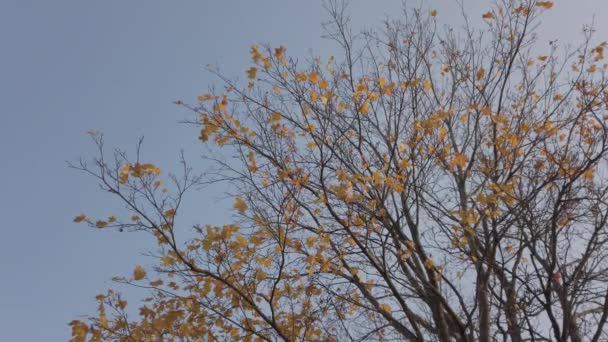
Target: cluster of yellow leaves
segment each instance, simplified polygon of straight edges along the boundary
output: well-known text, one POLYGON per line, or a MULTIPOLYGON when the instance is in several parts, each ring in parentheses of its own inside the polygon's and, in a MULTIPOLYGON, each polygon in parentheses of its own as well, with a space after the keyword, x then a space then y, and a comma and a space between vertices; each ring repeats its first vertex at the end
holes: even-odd
POLYGON ((199 138, 202 142, 206 142, 210 138, 212 134, 216 133, 219 129, 221 123, 221 119, 217 116, 211 116, 203 115, 202 120, 203 127, 200 132, 199 138))
MULTIPOLYGON (((109 224, 114 223, 118 220, 115 216, 111 216, 104 220, 99 220, 95 221, 95 227, 100 228, 104 228, 108 226, 109 224)), ((73 219, 73 222, 78 223, 86 222, 91 223, 91 222, 88 217, 84 214, 80 214, 73 219)))
POLYGON ((70 325, 72 329, 72 337, 69 342, 85 342, 86 340, 87 335, 89 331, 88 325, 79 320, 74 320, 70 322, 70 325))
POLYGON ((233 238, 240 229, 237 225, 226 225, 220 228, 218 227, 207 226, 205 238, 202 242, 202 246, 205 251, 209 251, 215 244, 227 241, 233 238))
MULTIPOLYGON (((287 239, 290 227, 295 226, 293 218, 298 216, 296 206, 290 203, 284 208, 286 218, 279 218, 282 228, 239 233, 239 226, 207 227, 206 237, 187 246, 190 252, 201 248, 213 256, 212 263, 230 265, 231 271, 221 275, 241 280, 245 277, 238 268, 253 265, 254 281, 242 287, 255 293, 257 283, 276 276, 271 274, 279 259, 273 256, 284 252, 284 248, 291 248, 297 252, 305 251, 306 270, 312 278, 316 272, 348 272, 353 275, 363 274, 356 267, 344 267, 323 253, 336 238, 319 228, 319 233, 310 235, 300 241, 287 239), (277 240, 271 253, 260 254, 256 249, 267 238, 277 240)), ((408 166, 416 167, 415 145, 396 137, 389 137, 390 142, 399 142, 399 152, 409 157, 407 149, 413 152, 412 160, 398 156, 398 168, 364 162, 360 164, 366 174, 348 173, 338 168, 327 196, 336 196, 328 199, 324 193, 319 195, 318 204, 328 203, 336 198, 348 204, 355 202, 373 211, 375 216, 349 210, 345 215, 347 224, 358 234, 372 234, 383 229, 376 219, 388 213, 378 201, 365 199, 370 189, 386 188, 396 192, 403 192, 407 178, 401 174, 408 166)), ((446 109, 414 122, 417 143, 424 138, 424 157, 435 154, 452 169, 464 169, 469 163, 469 157, 465 153, 466 149, 453 147, 449 143, 458 144, 458 120, 448 119, 455 114, 446 109)), ((497 218, 500 214, 499 205, 511 205, 514 201, 515 183, 498 184, 490 183, 477 195, 474 210, 465 209, 455 213, 461 224, 454 229, 453 247, 467 248, 476 227, 484 217, 497 218)), ((461 124, 468 124, 469 115, 491 123, 498 128, 498 136, 488 143, 487 147, 497 147, 501 153, 514 152, 529 131, 551 137, 560 131, 555 124, 548 121, 530 125, 524 123, 512 128, 508 114, 493 113, 489 106, 473 105, 460 118, 461 124)), ((353 97, 339 103, 338 112, 352 107, 367 116, 376 107, 372 104, 383 96, 391 96, 396 85, 382 77, 360 79, 353 97)), ((215 113, 202 116, 201 140, 206 141, 221 128, 222 132, 231 130, 230 124, 246 133, 246 128, 227 113, 227 96, 213 106, 215 113)), ((310 82, 303 88, 312 103, 322 102, 325 106, 335 95, 325 90, 331 86, 317 71, 296 73, 296 82, 310 82)), ((277 170, 277 181, 294 185, 299 189, 309 183, 308 175, 294 167, 277 170)), ((236 308, 243 300, 229 291, 222 285, 203 279, 199 295, 205 295, 211 291, 216 298, 229 298, 236 308)), ((150 164, 125 165, 120 171, 121 183, 127 182, 129 176, 138 177, 147 174, 161 174, 150 164)), ((267 121, 282 138, 288 136, 286 125, 293 119, 268 109, 267 121)), ((291 327, 286 329, 301 329, 302 316, 279 311, 277 323, 291 327)), ((417 87, 427 93, 433 89, 432 81, 419 79, 400 83, 399 88, 417 87)), ((237 329, 229 328, 230 324, 218 318, 213 324, 236 340, 242 338, 237 329)), ((301 291, 295 281, 280 287, 279 296, 289 297, 301 291)), ((405 248, 399 251, 399 256, 405 260, 416 254, 416 244, 412 241, 405 241, 405 248)), ((252 47, 251 53, 254 61, 270 67, 270 59, 263 56, 257 47, 252 47)), ((243 215, 249 208, 247 201, 238 195, 232 207, 243 215)), ((250 151, 246 156, 247 167, 253 173, 259 172, 254 152, 250 151)), ((162 256, 162 266, 170 266, 180 262, 175 252, 162 256)), ((300 129, 311 134, 322 130, 311 123, 300 124, 300 129)), ((87 335, 87 326, 73 323, 74 336, 87 335)), ((133 272, 133 279, 140 280, 147 276, 143 266, 137 266, 133 272)), ((440 272, 441 267, 436 266, 432 259, 426 258, 423 263, 427 269, 440 272)), ((284 64, 285 48, 275 49, 274 58, 284 64)), ((259 216, 254 215, 255 226, 267 228, 271 226, 259 216)), ((589 181, 594 179, 595 169, 589 168, 580 176, 589 181)), ((485 68, 481 67, 475 73, 476 80, 482 80, 487 76, 485 68)), ((305 290, 308 296, 322 293, 320 289, 311 285, 305 290)), ((246 71, 249 79, 256 79, 258 67, 252 67, 246 71)), ((348 239, 338 238, 340 243, 356 246, 356 236, 348 239)), ((272 171, 263 171, 264 187, 268 186, 272 171)), ((200 102, 220 99, 212 95, 203 95, 198 98, 200 102)), ((108 324, 102 306, 100 306, 100 321, 103 326, 108 324)), ((379 311, 392 313, 391 305, 379 304, 379 311)), ((539 1, 536 5, 547 9, 554 5, 549 1, 539 1)), ((106 221, 96 221, 100 228, 116 220, 113 216, 106 221)), ((485 19, 493 19, 501 13, 489 12, 481 16, 485 19)), ((175 209, 164 211, 164 217, 171 219, 175 216, 175 209)), ((74 217, 74 222, 88 221, 85 214, 74 217)), ((310 103, 302 110, 305 118, 312 109, 310 103)), ((161 328, 170 327, 170 322, 156 322, 161 328)), ((162 279, 149 283, 154 287, 163 285, 162 279)), ((312 150, 318 143, 316 139, 306 145, 312 150)), ((593 51, 603 58, 603 46, 593 51)), ((275 86, 272 91, 279 96, 282 88, 275 86)), ((346 136, 357 136, 357 131, 344 132, 346 136)), ((538 61, 545 62, 548 56, 539 56, 538 61)), ((479 161, 478 155, 471 155, 471 160, 479 161)), ((148 311, 144 315, 154 315, 153 309, 148 311)), ((432 10, 431 17, 437 16, 437 11, 432 10)), ((140 218, 135 216, 131 219, 137 222, 140 218)), ((264 162, 263 169, 271 168, 264 162)), ((171 288, 179 288, 172 282, 171 288)), ((334 258, 340 260, 344 255, 334 258)))
POLYGON ((158 168, 152 164, 147 163, 143 164, 137 163, 133 165, 125 164, 119 171, 119 183, 123 184, 127 183, 130 176, 133 177, 139 178, 143 177, 147 175, 160 175, 161 172, 159 168, 158 168))
POLYGON ((261 63, 264 67, 265 69, 269 69, 271 65, 270 59, 269 58, 264 56, 260 51, 258 46, 252 46, 250 50, 250 54, 252 59, 255 63, 261 63))
POLYGON ((450 167, 455 168, 463 168, 467 166, 468 159, 466 155, 462 153, 454 153, 453 157, 452 158, 449 163, 450 167))

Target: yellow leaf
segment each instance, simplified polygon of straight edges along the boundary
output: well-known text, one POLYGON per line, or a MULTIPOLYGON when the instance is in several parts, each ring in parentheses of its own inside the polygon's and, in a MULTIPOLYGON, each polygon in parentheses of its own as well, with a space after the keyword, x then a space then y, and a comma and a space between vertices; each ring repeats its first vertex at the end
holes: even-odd
POLYGON ((168 218, 173 218, 175 216, 176 212, 176 210, 174 209, 170 209, 164 212, 164 216, 168 218))
POLYGON ((360 227, 364 226, 365 225, 365 221, 360 217, 358 216, 354 219, 353 223, 355 226, 360 227))
POLYGON ((477 79, 480 80, 484 78, 485 74, 485 70, 482 66, 481 69, 480 67, 476 74, 477 79))
POLYGON ((423 84, 423 87, 425 92, 429 92, 431 90, 431 86, 432 86, 430 81, 429 80, 425 80, 423 84))
POLYGON ((87 218, 85 214, 83 214, 76 216, 73 220, 73 222, 78 223, 85 221, 87 218))
POLYGON ((150 286, 157 287, 162 285, 163 283, 164 282, 160 279, 150 282, 150 286))
POLYGON ((466 166, 468 160, 466 155, 461 153, 455 153, 453 158, 449 163, 451 167, 461 167, 461 168, 466 166))
POLYGON ((250 52, 251 56, 253 61, 257 63, 258 62, 262 59, 262 55, 259 50, 259 47, 254 45, 254 46, 251 47, 250 52))
POLYGON ((269 123, 272 123, 280 121, 282 118, 282 117, 281 113, 275 112, 273 113, 272 113, 268 120, 269 123))
POLYGON ((256 77, 257 73, 257 68, 253 67, 252 67, 247 70, 247 74, 249 79, 254 79, 256 77))
POLYGON ((446 137, 447 133, 447 129, 442 127, 441 129, 440 127, 439 134, 439 140, 441 141, 446 137))
POLYGON ((95 224, 97 228, 103 228, 107 226, 108 224, 107 222, 102 220, 97 220, 95 224))
POLYGON ((365 115, 369 113, 369 105, 366 101, 365 104, 364 102, 360 108, 360 112, 365 115))
POLYGON ((324 80, 320 80, 319 84, 319 88, 322 89, 324 89, 328 87, 328 83, 324 80))
POLYGON ((85 342, 88 332, 89 329, 87 325, 81 321, 77 320, 74 320, 69 324, 72 328, 72 337, 69 342, 85 342))
POLYGON ((233 206, 233 208, 237 209, 242 215, 246 210, 247 210, 248 206, 246 202, 239 196, 240 197, 237 197, 233 206))
POLYGON ((379 76, 378 81, 380 88, 384 88, 386 84, 386 80, 382 77, 380 77, 379 76))
POLYGON ((252 173, 256 173, 258 170, 257 164, 256 162, 255 155, 253 151, 249 151, 247 159, 248 157, 249 163, 248 168, 252 173))
POLYGON ((339 113, 342 113, 346 107, 346 105, 342 102, 340 102, 336 111, 339 113))
POLYGON ((553 7, 554 3, 551 1, 540 1, 536 3, 536 6, 543 7, 545 9, 549 9, 553 7))
POLYGON ((486 116, 490 116, 492 113, 491 114, 491 109, 487 106, 485 106, 480 109, 480 111, 481 113, 486 116))
POLYGON ((313 84, 315 84, 320 81, 320 76, 316 73, 314 72, 310 72, 308 76, 309 81, 313 84))
POLYGON ((279 46, 281 47, 275 49, 274 54, 275 57, 279 62, 284 63, 285 63, 285 56, 286 48, 282 46, 279 46))
POLYGON ((104 303, 100 303, 99 308, 99 324, 102 328, 107 329, 109 328, 109 323, 105 314, 105 310, 103 304, 104 303))
POLYGON ((239 235, 236 236, 236 240, 237 244, 241 247, 246 247, 248 245, 248 241, 247 240, 244 236, 239 234, 239 235))
POLYGON ((296 76, 296 81, 299 82, 303 82, 307 80, 308 78, 308 76, 304 73, 297 73, 296 76))
POLYGON ((313 236, 310 236, 306 238, 306 246, 310 248, 314 247, 315 244, 317 240, 317 238, 313 236))
POLYGON ((262 257, 258 256, 257 258, 256 256, 256 261, 261 265, 265 267, 269 267, 272 265, 272 261, 271 259, 266 257, 262 257))
POLYGON ((593 181, 594 177, 595 171, 593 168, 589 168, 582 174, 583 178, 584 179, 588 181, 593 181))
POLYGON ((327 105, 328 101, 329 101, 329 97, 326 92, 326 94, 322 95, 321 97, 321 101, 323 105, 327 105))
POLYGON ((318 100, 319 96, 317 92, 313 90, 310 90, 310 98, 311 102, 316 102, 318 100))
POLYGON ((127 183, 129 175, 129 173, 131 170, 131 169, 129 164, 125 164, 120 170, 119 173, 119 182, 120 184, 124 184, 127 183))
POLYGON ((279 86, 275 86, 273 87, 273 91, 276 95, 280 95, 281 91, 281 88, 279 86))
POLYGON ((373 184, 376 186, 378 186, 382 184, 382 179, 383 181, 382 175, 379 171, 375 171, 374 173, 373 171, 372 178, 373 184))
POLYGON ((436 17, 438 13, 437 10, 436 11, 435 9, 431 11, 430 14, 432 17, 436 17))
POLYGON ((208 94, 204 95, 198 96, 198 101, 203 102, 213 100, 215 99, 215 96, 208 94))
POLYGON ((139 280, 143 279, 146 275, 146 271, 145 270, 141 265, 137 265, 134 270, 133 273, 134 280, 139 280))
POLYGON ((379 307, 380 311, 387 312, 387 313, 391 313, 392 311, 391 307, 389 306, 391 305, 385 304, 380 304, 379 307))

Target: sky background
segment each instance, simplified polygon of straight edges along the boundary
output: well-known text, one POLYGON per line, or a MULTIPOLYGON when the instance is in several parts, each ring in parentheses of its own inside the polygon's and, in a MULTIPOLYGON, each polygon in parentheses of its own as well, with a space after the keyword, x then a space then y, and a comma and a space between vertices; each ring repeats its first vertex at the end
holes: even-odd
MULTIPOLYGON (((93 179, 68 168, 65 161, 94 155, 94 147, 85 132, 91 130, 103 131, 108 146, 133 150, 137 137, 145 136, 144 157, 164 169, 175 169, 182 147, 188 158, 197 161, 203 151, 198 142, 196 128, 178 124, 190 114, 171 103, 178 98, 190 103, 216 81, 203 67, 208 64, 218 64, 226 75, 243 77, 249 62, 248 48, 255 43, 287 46, 290 56, 329 55, 333 45, 322 37, 321 22, 327 19, 321 1, 249 0, 230 1, 192 0, 102 0, 0 0, 0 166, 0 341, 67 341, 70 331, 67 322, 96 311, 94 296, 112 286, 110 277, 130 274, 135 264, 148 264, 142 253, 154 249, 154 241, 145 235, 95 230, 72 223, 72 218, 83 211, 93 217, 105 217, 120 212, 121 207, 110 195, 99 191, 93 179)), ((583 24, 590 23, 595 14, 599 39, 608 41, 608 3, 604 0, 555 0, 555 8, 546 14, 541 31, 541 47, 550 39, 558 38, 563 42, 576 42, 583 24)), ((228 224, 230 217, 227 202, 217 200, 222 192, 211 189, 188 198, 189 222, 228 224)), ((389 0, 352 0, 350 10, 354 29, 377 26, 386 15, 398 18, 402 2, 389 0)), ((428 8, 438 8, 440 24, 453 24, 456 7, 453 0, 426 1, 428 8)), ((490 3, 486 0, 465 0, 468 14, 477 21, 490 3)), ((132 289, 120 288, 126 292, 137 297, 132 289)), ((421 0, 407 2, 417 6, 421 0)))

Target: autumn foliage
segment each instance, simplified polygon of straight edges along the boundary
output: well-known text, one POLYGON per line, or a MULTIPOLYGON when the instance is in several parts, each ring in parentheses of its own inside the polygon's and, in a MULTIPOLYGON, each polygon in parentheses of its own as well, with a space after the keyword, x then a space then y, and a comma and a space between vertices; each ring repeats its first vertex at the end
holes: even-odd
POLYGON ((83 162, 74 166, 93 175, 132 212, 125 218, 91 219, 82 214, 74 219, 92 226, 150 233, 159 245, 154 271, 137 266, 132 275, 115 280, 149 289, 151 297, 139 305, 139 316, 128 315, 127 301, 114 291, 98 296, 99 312, 87 322, 72 321, 73 340, 162 341, 269 340, 301 341, 398 340, 431 341, 608 341, 608 238, 607 125, 608 85, 603 53, 607 43, 593 43, 592 30, 585 30, 583 43, 577 49, 563 50, 556 44, 536 44, 535 29, 543 12, 553 7, 552 1, 497 1, 487 13, 476 14, 485 23, 481 33, 467 26, 459 32, 436 27, 442 11, 409 10, 401 22, 387 22, 381 31, 352 35, 342 5, 330 3, 331 22, 326 26, 327 36, 341 47, 341 57, 313 58, 304 63, 288 56, 285 47, 251 46, 252 64, 244 69, 245 84, 216 72, 225 87, 199 97, 195 104, 177 103, 193 112, 192 123, 200 128, 199 140, 222 158, 214 158, 213 171, 199 177, 184 160, 182 177, 166 177, 153 165, 130 160, 120 151, 107 163, 100 134, 93 136, 100 154, 92 165, 83 162), (236 221, 220 226, 197 226, 186 241, 178 239, 188 227, 177 225, 183 195, 201 184, 221 181, 231 184, 236 221))

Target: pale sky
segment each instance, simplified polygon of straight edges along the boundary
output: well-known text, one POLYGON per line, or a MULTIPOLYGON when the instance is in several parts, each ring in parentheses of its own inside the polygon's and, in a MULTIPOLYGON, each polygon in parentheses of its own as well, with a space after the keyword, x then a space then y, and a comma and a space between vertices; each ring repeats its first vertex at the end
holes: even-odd
MULTIPOLYGON (((154 249, 154 241, 145 235, 94 230, 71 222, 74 216, 84 212, 94 217, 118 213, 121 207, 110 196, 99 191, 94 180, 67 168, 66 161, 93 154, 94 149, 85 133, 88 129, 104 132, 108 146, 132 149, 138 136, 145 135, 144 155, 162 168, 175 168, 180 149, 184 148, 188 157, 198 161, 201 151, 195 128, 177 124, 189 114, 171 103, 178 98, 191 102, 213 82, 213 77, 203 70, 206 64, 218 64, 227 75, 243 76, 248 64, 248 49, 254 42, 287 46, 289 55, 307 57, 311 48, 315 55, 328 55, 332 44, 320 38, 322 31, 320 24, 326 18, 320 1, 272 0, 250 1, 170 0, 0 0, 0 153, 3 166, 0 170, 0 267, 0 341, 67 341, 70 331, 67 322, 96 311, 95 295, 112 286, 111 277, 130 273, 136 264, 148 264, 143 252, 154 249)), ((608 41, 608 2, 604 0, 554 0, 556 7, 545 15, 541 38, 575 42, 583 23, 590 23, 594 14, 599 37, 608 41)), ((354 28, 375 27, 386 14, 397 19, 402 2, 389 0, 352 0, 350 11, 354 28)), ((219 194, 209 191, 187 199, 191 222, 228 224, 230 219, 225 202, 215 201, 219 194)), ((429 8, 438 8, 440 23, 453 23, 456 8, 453 0, 427 1, 429 8)), ((465 0, 471 18, 478 18, 490 2, 486 0, 465 0)))

